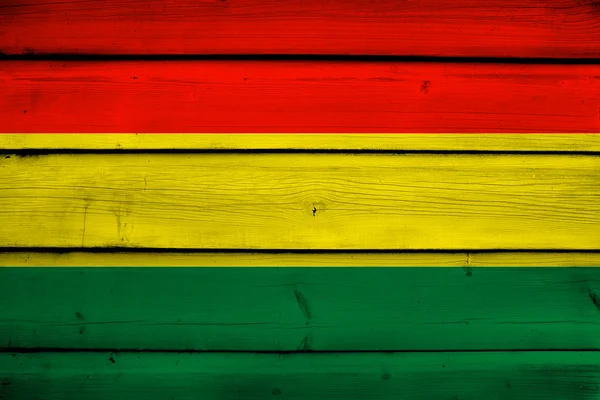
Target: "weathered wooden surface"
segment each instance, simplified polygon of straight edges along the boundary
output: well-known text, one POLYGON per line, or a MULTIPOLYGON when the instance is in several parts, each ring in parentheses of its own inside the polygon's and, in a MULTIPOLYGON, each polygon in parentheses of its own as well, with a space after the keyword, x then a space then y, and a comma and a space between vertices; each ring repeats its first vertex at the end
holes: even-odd
POLYGON ((593 156, 551 155, 454 155, 250 154, 63 154, 31 157, 5 156, 0 159, 0 245, 4 247, 81 247, 114 246, 160 248, 247 249, 580 249, 597 249, 600 245, 600 158, 593 156))
POLYGON ((293 268, 152 268, 114 267, 0 268, 0 344, 4 348, 119 349, 316 351, 415 350, 600 349, 600 268, 480 267, 450 268, 421 267, 381 268, 293 268))
POLYGON ((259 354, 107 353, 68 353, 0 354, 0 395, 6 400, 40 399, 40 393, 47 400, 62 399, 185 399, 228 400, 277 398, 290 399, 420 399, 540 399, 589 400, 598 398, 600 381, 600 356, 596 353, 562 352, 465 353, 359 354, 295 354, 291 355, 259 354))
POLYGON ((600 399, 600 157, 600 65, 571 59, 600 59, 599 3, 586 0, 491 0, 486 2, 327 0, 321 2, 256 0, 111 0, 100 1, 4 0, 0 6, 0 56, 26 54, 55 61, 3 61, 0 67, 0 188, 0 400, 43 399, 334 399, 600 399), (385 57, 363 62, 345 55, 442 56, 437 62, 387 62, 385 57), (492 58, 558 59, 546 64, 489 64, 492 58), (245 55, 238 60, 166 59, 174 55, 245 55), (129 61, 107 62, 100 59, 129 54, 129 61), (383 150, 389 154, 350 154, 365 150, 383 150), (488 63, 459 62, 463 56, 488 63), (268 61, 289 53, 285 61, 268 61))
POLYGON ((440 56, 539 57, 581 58, 600 57, 600 28, 597 23, 600 13, 599 4, 591 0, 551 0, 540 2, 521 0, 491 0, 483 2, 468 0, 423 0, 407 1, 330 0, 317 2, 258 0, 145 0, 62 1, 42 0, 33 3, 22 0, 3 0, 0 10, 0 51, 10 54, 32 53, 127 54, 353 54, 440 56))
POLYGON ((146 134, 142 133, 98 134, 81 133, 55 134, 44 133, 40 134, 0 134, 0 149, 28 152, 79 151, 142 151, 163 152, 189 150, 224 151, 235 150, 336 151, 367 151, 472 152, 521 152, 562 153, 567 152, 596 153, 600 152, 600 134, 493 134, 436 134, 432 133, 416 134, 347 134, 341 133, 329 134, 307 133, 293 134, 286 133, 254 134, 212 134, 208 133, 202 134, 146 134))
POLYGON ((95 62, 0 62, 0 109, 1 131, 5 133, 53 132, 58 133, 305 133, 446 133, 600 133, 600 65, 538 65, 447 63, 278 62, 245 61, 95 62))

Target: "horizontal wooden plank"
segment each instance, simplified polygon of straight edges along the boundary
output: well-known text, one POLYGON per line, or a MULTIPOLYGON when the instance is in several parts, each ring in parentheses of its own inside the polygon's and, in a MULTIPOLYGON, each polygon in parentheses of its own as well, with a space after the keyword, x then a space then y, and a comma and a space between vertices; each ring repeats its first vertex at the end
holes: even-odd
POLYGON ((560 249, 591 250, 600 248, 600 158, 596 156, 542 155, 320 154, 69 154, 29 157, 7 155, 0 159, 0 245, 4 247, 86 247, 109 246, 159 248, 247 249, 438 249, 463 250, 492 249, 560 249))
POLYGON ((32 252, 26 251, 18 252, 2 251, 0 255, 0 267, 180 267, 362 267, 513 267, 600 267, 600 252, 477 252, 435 253, 341 252, 326 253, 322 252, 283 253, 207 252, 194 253, 178 252, 108 252, 104 251, 92 252, 32 252))
POLYGON ((282 2, 259 0, 146 0, 64 1, 42 0, 32 3, 21 0, 3 0, 0 10, 0 18, 3 22, 0 32, 0 51, 9 54, 33 53, 124 54, 343 54, 443 56, 534 57, 600 57, 600 28, 597 23, 600 13, 597 3, 591 0, 551 0, 533 3, 525 0, 490 0, 483 3, 466 0, 447 1, 423 0, 404 2, 389 0, 374 2, 365 0, 310 2, 295 0, 282 2))
POLYGON ((14 62, 0 63, 0 107, 1 131, 5 133, 337 133, 532 133, 600 133, 600 65, 547 65, 357 62, 193 61, 149 62, 41 62, 14 62))
POLYGON ((541 399, 588 400, 596 398, 600 381, 600 357, 597 352, 513 352, 509 353, 458 353, 368 354, 260 354, 94 353, 76 353, 0 354, 0 396, 7 400, 53 399, 196 399, 200 397, 207 400, 284 398, 289 399, 405 399, 541 399))
POLYGON ((65 150, 97 151, 102 150, 114 151, 119 150, 129 151, 206 150, 224 151, 233 150, 307 150, 324 151, 328 150, 361 151, 414 151, 539 152, 600 152, 600 134, 490 134, 357 134, 306 134, 209 134, 157 134, 47 134, 0 134, 0 150, 60 151, 65 150))
POLYGON ((4 348, 116 349, 241 350, 296 351, 417 350, 600 349, 600 268, 484 267, 347 268, 220 268, 154 268, 112 267, 0 268, 0 345, 4 348))

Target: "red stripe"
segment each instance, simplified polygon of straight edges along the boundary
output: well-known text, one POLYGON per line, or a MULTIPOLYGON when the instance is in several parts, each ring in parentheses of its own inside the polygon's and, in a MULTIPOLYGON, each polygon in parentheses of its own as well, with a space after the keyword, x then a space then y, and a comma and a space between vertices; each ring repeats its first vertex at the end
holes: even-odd
POLYGON ((254 0, 147 0, 143 1, 101 0, 58 1, 54 0, 3 0, 0 6, 0 51, 7 53, 33 52, 38 53, 165 54, 382 54, 440 56, 537 57, 600 57, 600 8, 595 0, 484 0, 480 1, 468 0, 327 0, 317 1, 295 0, 276 1, 254 0))
POLYGON ((511 133, 544 132, 600 132, 600 65, 544 65, 411 63, 405 64, 341 62, 337 63, 315 62, 15 62, 0 63, 0 80, 2 88, 0 99, 0 131, 13 133, 42 132, 110 133, 129 132, 215 132, 251 133, 288 132, 400 133, 405 132, 496 132, 511 133))

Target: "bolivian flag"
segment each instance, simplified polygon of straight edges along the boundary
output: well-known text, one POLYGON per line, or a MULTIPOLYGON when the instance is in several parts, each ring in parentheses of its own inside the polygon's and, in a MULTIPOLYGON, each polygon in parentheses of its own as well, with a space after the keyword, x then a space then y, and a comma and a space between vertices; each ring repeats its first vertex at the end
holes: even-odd
POLYGON ((479 399, 484 398, 595 399, 600 397, 600 269, 600 141, 598 135, 572 132, 597 132, 600 89, 597 67, 544 65, 296 61, 8 61, 0 66, 0 146, 3 150, 0 165, 0 311, 0 399, 264 399, 274 397, 293 399, 479 399))

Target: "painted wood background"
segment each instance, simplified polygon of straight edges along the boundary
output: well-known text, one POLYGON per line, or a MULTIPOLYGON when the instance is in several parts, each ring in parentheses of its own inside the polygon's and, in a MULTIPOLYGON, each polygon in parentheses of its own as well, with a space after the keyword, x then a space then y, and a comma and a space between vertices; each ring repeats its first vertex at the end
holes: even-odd
POLYGON ((397 1, 146 0, 58 1, 3 0, 0 7, 0 399, 265 399, 600 399, 600 35, 599 3, 587 0, 397 1))
POLYGON ((421 0, 407 1, 383 0, 375 2, 367 0, 282 1, 266 0, 88 0, 70 1, 40 0, 34 2, 19 0, 3 0, 0 15, 4 23, 0 31, 0 51, 9 54, 135 54, 142 55, 165 54, 175 55, 188 54, 327 54, 425 56, 595 58, 599 56, 600 28, 597 22, 599 7, 595 0, 491 0, 481 3, 468 0, 421 0))
POLYGON ((498 133, 596 133, 600 131, 600 65, 570 65, 433 62, 429 63, 331 61, 155 61, 13 61, 5 62, 0 77, 4 88, 0 103, 3 132, 20 133, 170 133, 498 133))

